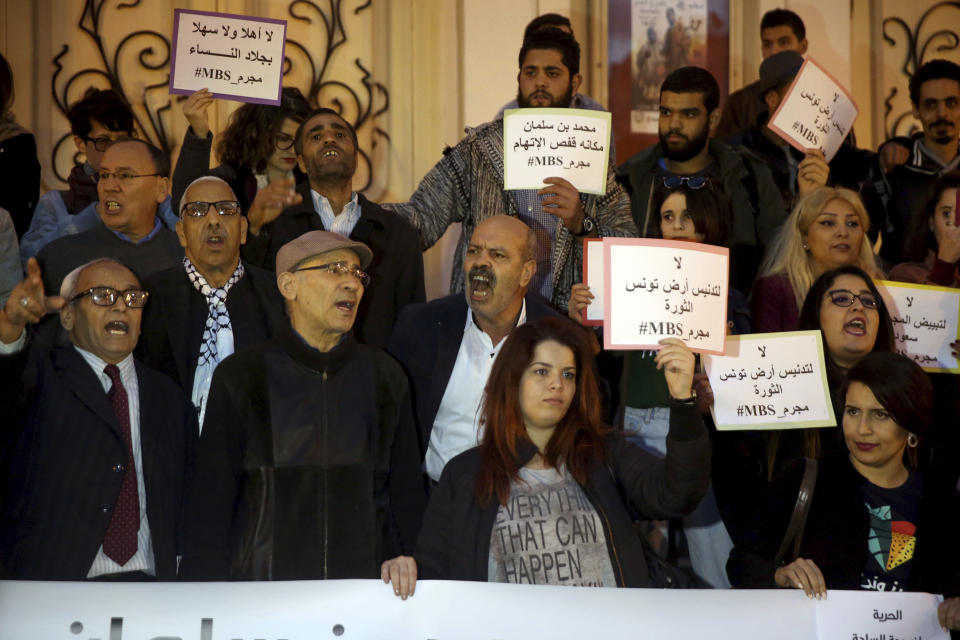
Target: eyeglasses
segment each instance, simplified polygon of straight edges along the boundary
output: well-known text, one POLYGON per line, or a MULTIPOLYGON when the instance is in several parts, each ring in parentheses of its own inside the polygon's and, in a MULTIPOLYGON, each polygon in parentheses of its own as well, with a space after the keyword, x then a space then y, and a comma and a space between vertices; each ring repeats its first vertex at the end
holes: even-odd
POLYGON ((224 200, 215 202, 197 201, 189 202, 185 203, 181 209, 181 216, 201 218, 206 216, 211 206, 221 216, 232 216, 240 213, 240 203, 235 200, 224 200))
POLYGON ((709 178, 702 176, 695 176, 691 177, 683 176, 663 176, 663 185, 668 189, 675 189, 685 183, 691 190, 698 190, 710 183, 709 178))
POLYGON ((865 309, 878 310, 881 305, 881 300, 871 293, 866 293, 856 294, 851 291, 842 289, 828 291, 832 303, 836 306, 841 307, 849 307, 853 305, 854 300, 859 300, 865 309))
POLYGON ((287 150, 293 147, 295 140, 294 136, 281 132, 275 135, 275 145, 277 149, 282 150, 287 150))
POLYGON ((112 178, 125 185, 135 178, 158 176, 164 175, 160 173, 136 174, 127 171, 118 171, 114 172, 104 171, 100 171, 93 174, 94 181, 98 182, 112 178))
POLYGON ((369 286, 370 279, 370 275, 346 262, 336 262, 319 265, 299 268, 294 272, 316 270, 324 270, 331 274, 341 276, 349 274, 354 276, 365 287, 369 286))
POLYGON ((130 289, 123 291, 119 291, 114 288, 106 286, 98 286, 89 289, 75 295, 70 301, 73 302, 85 296, 90 296, 93 303, 98 306, 110 307, 114 305, 118 297, 122 298, 127 307, 133 309, 138 309, 142 308, 146 305, 150 295, 147 291, 138 289, 130 289))
MULTIPOLYGON (((116 142, 116 140, 106 136, 94 138, 84 137, 85 141, 92 143, 95 149, 100 152, 105 152, 110 146, 116 142)), ((125 135, 122 137, 135 137, 131 134, 125 135)))

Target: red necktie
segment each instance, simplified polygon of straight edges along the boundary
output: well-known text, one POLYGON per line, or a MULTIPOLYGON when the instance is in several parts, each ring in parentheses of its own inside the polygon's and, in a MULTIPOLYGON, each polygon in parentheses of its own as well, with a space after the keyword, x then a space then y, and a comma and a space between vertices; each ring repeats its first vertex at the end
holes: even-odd
POLYGON ((127 393, 122 384, 118 367, 113 364, 108 364, 103 371, 113 382, 108 395, 122 432, 127 454, 121 487, 103 543, 103 552, 119 565, 124 566, 136 552, 138 545, 137 537, 140 525, 140 514, 137 481, 132 445, 130 418, 127 393))

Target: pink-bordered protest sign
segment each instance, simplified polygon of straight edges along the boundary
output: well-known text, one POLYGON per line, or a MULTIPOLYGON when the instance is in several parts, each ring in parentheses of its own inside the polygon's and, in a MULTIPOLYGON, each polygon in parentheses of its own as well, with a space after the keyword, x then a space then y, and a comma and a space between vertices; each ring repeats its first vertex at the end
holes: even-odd
POLYGON ((603 326, 604 302, 603 304, 605 290, 604 283, 604 259, 602 238, 585 238, 583 245, 583 277, 582 282, 589 286, 594 299, 581 313, 581 323, 588 326, 603 326))
POLYGON ((767 126, 791 145, 801 151, 811 148, 822 149, 827 163, 831 160, 852 128, 859 111, 851 94, 825 69, 808 57, 804 62, 784 98, 771 118, 767 126))
POLYGON ((175 9, 169 92, 173 94, 188 94, 206 88, 217 97, 252 103, 279 105, 281 101, 282 79, 284 64, 286 21, 260 17, 180 9, 175 9))
POLYGON ((603 242, 604 264, 604 348, 625 350, 658 349, 660 339, 672 337, 681 339, 695 352, 723 355, 726 335, 729 270, 729 249, 712 245, 662 239, 605 238, 603 242))

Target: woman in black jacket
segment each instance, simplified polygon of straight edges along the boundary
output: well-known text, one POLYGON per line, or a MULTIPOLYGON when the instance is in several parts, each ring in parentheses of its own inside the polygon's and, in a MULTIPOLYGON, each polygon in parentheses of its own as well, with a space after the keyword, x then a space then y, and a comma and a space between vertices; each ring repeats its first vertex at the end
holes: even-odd
POLYGON ((821 459, 798 557, 778 567, 774 562, 796 502, 805 464, 801 461, 789 467, 771 486, 756 513, 752 524, 731 554, 727 567, 731 582, 735 587, 803 589, 809 597, 824 598, 828 589, 896 591, 925 591, 948 596, 939 611, 942 626, 960 629, 960 555, 955 541, 960 511, 953 487, 943 487, 914 471, 917 445, 930 426, 932 407, 932 386, 926 374, 907 357, 889 353, 869 353, 850 369, 840 395, 843 400, 843 434, 846 450, 821 459))
MULTIPOLYGON (((481 413, 482 444, 450 460, 432 493, 415 554, 420 578, 542 584, 643 587, 650 584, 641 544, 633 528, 632 509, 643 519, 677 518, 693 509, 703 496, 709 479, 709 442, 691 390, 694 356, 680 340, 665 339, 656 358, 670 390, 672 413, 666 459, 656 459, 601 424, 599 399, 590 349, 582 329, 566 319, 546 318, 514 328, 492 368, 481 413)), ((383 576, 401 596, 413 592, 412 584, 386 565, 383 576)))

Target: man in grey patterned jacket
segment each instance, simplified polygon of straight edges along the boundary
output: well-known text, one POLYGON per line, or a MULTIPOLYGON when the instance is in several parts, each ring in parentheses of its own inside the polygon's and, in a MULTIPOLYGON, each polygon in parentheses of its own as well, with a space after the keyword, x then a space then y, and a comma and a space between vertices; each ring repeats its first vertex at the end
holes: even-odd
MULTIPOLYGON (((582 269, 582 237, 631 236, 637 233, 630 212, 630 199, 615 180, 613 171, 608 169, 606 192, 603 196, 580 194, 572 184, 560 177, 545 179, 545 188, 538 190, 504 191, 503 122, 499 119, 474 128, 431 169, 407 203, 384 205, 405 217, 419 229, 424 248, 432 246, 452 223, 460 222, 463 226, 452 268, 451 293, 464 289, 463 262, 465 247, 479 222, 494 215, 508 215, 521 218, 535 233, 538 241, 537 270, 529 289, 550 301, 555 308, 565 312, 571 286, 580 280, 582 269)), ((568 107, 580 84, 579 64, 580 50, 572 36, 558 29, 544 29, 533 34, 525 41, 519 55, 518 98, 519 107, 568 107)))

